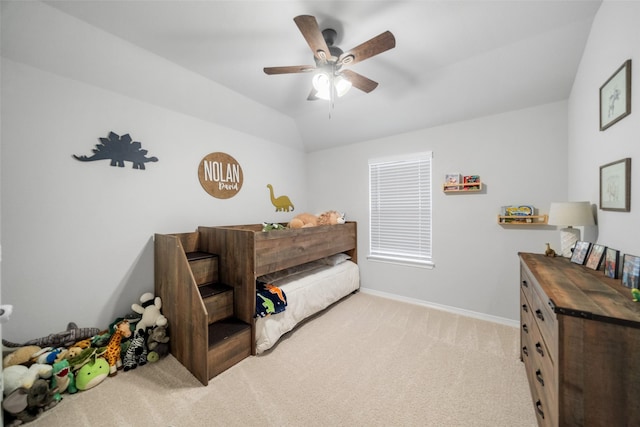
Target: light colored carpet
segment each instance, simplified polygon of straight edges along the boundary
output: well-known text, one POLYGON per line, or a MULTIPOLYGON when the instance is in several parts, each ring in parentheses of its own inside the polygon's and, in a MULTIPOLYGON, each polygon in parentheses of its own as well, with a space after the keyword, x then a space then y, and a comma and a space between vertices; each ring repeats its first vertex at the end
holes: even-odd
POLYGON ((260 356, 248 358, 213 379, 205 388, 171 356, 128 372, 121 372, 93 389, 72 395, 65 394, 63 402, 28 425, 55 427, 91 426, 324 426, 537 426, 523 364, 519 358, 519 330, 515 328, 363 293, 350 296, 299 326, 285 337, 271 350, 260 356))

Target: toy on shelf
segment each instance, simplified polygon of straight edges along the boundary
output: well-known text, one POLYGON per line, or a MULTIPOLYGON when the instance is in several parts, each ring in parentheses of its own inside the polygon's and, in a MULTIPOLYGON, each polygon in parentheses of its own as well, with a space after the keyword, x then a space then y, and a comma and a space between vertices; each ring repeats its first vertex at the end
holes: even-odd
POLYGON ((546 225, 548 220, 548 215, 536 215, 536 209, 531 205, 510 205, 508 206, 502 206, 498 218, 498 223, 502 225, 546 225))

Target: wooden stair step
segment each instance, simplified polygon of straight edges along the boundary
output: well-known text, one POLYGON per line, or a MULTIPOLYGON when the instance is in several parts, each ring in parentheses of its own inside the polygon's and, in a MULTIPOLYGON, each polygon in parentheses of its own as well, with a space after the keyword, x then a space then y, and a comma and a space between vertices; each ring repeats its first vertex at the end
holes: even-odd
POLYGON ((198 289, 202 298, 205 299, 213 296, 219 294, 226 292, 233 292, 233 288, 228 285, 220 283, 211 282, 204 284, 198 286, 198 289))
POLYGON ((218 256, 215 254, 205 252, 198 251, 186 253, 189 265, 197 285, 202 285, 218 281, 218 256))
POLYGON ((197 287, 205 305, 208 317, 208 325, 234 315, 234 298, 233 287, 220 283, 210 283, 197 287))
POLYGON ((209 335, 209 346, 207 360, 210 379, 247 357, 251 354, 251 325, 234 318, 227 318, 209 325, 208 333, 209 335))
POLYGON ((209 349, 211 349, 236 335, 249 330, 250 332, 250 325, 235 318, 229 317, 216 322, 209 325, 208 331, 209 335, 209 349))
POLYGON ((190 261, 195 261, 210 258, 217 257, 217 255, 216 254, 200 251, 196 251, 192 252, 186 252, 187 260, 190 261))

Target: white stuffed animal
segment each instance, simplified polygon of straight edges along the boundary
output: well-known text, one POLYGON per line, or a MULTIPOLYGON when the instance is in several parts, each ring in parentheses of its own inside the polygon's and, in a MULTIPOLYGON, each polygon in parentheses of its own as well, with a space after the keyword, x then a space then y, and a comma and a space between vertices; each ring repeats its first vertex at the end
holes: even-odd
POLYGON ((154 297, 152 293, 146 293, 141 296, 140 300, 141 304, 134 303, 132 306, 132 310, 142 315, 142 317, 136 326, 136 330, 145 330, 148 328, 152 328, 156 326, 167 326, 167 320, 165 316, 161 314, 161 301, 160 297, 154 297))
POLYGON ((46 379, 51 377, 53 368, 52 365, 35 363, 28 367, 21 365, 15 365, 5 368, 2 373, 4 386, 4 394, 7 396, 20 387, 28 389, 32 386, 37 379, 42 378, 46 379))

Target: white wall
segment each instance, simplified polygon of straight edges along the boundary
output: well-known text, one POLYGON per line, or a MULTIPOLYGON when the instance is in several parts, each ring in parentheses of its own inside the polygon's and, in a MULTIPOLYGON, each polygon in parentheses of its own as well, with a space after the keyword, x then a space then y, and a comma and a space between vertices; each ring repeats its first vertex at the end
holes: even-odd
POLYGON ((407 298, 512 320, 519 319, 519 280, 518 251, 543 252, 546 242, 559 249, 559 234, 551 226, 508 228, 497 225, 497 218, 501 205, 531 204, 546 214, 551 201, 566 200, 567 128, 567 102, 561 102, 538 107, 420 131, 309 154, 307 176, 312 207, 317 211, 328 209, 345 210, 348 219, 358 221, 359 264, 362 272, 362 287, 407 298), (433 151, 433 254, 436 267, 432 270, 368 261, 368 159, 422 151, 433 151), (487 190, 480 193, 464 194, 444 194, 441 189, 445 173, 479 174, 487 190))
POLYGON ((631 211, 627 213, 598 210, 598 233, 591 240, 633 255, 640 255, 640 232, 637 227, 640 222, 640 33, 640 2, 604 1, 595 17, 592 28, 574 84, 569 101, 569 170, 568 191, 572 200, 589 200, 597 204, 599 200, 599 166, 628 157, 632 158, 631 211), (631 114, 604 131, 599 131, 599 87, 628 59, 632 59, 632 105, 631 114))
MULTIPOLYGON (((625 59, 634 59, 637 78, 639 3, 605 1, 595 20, 570 100, 309 154, 302 154, 292 122, 152 55, 36 2, 2 2, 2 128, 1 179, 2 301, 16 306, 12 321, 4 326, 4 337, 11 340, 33 338, 64 329, 68 321, 101 328, 128 309, 141 293, 153 288, 153 233, 190 231, 199 225, 288 220, 289 214, 275 214, 264 186, 271 182, 278 193, 290 195, 299 211, 345 210, 349 219, 359 221, 359 255, 363 288, 507 319, 518 319, 518 251, 542 252, 545 241, 559 247, 558 233, 553 227, 503 228, 495 222, 501 204, 534 204, 545 214, 552 200, 598 200, 598 166, 625 157, 638 158, 639 121, 637 111, 605 132, 598 132, 598 88, 625 59), (367 159, 426 150, 434 152, 434 270, 367 262, 368 234, 367 159), (86 154, 110 131, 130 134, 160 160, 142 171, 109 167, 108 162, 82 163, 71 158, 71 154, 86 154), (243 165, 246 185, 237 197, 224 201, 212 198, 200 188, 195 170, 202 156, 214 151, 228 152, 243 165), (481 175, 487 190, 479 194, 444 195, 438 185, 447 171, 481 175), (125 57, 129 73, 104 60, 125 57), (197 92, 211 95, 193 106, 189 101, 197 92), (266 137, 257 136, 263 121, 277 124, 266 129, 266 137)), ((640 254, 636 229, 640 186, 634 176, 631 213, 599 212, 599 241, 629 253, 640 254)), ((636 101, 640 85, 633 86, 636 101)))
MULTIPOLYGON (((3 338, 20 342, 64 330, 71 320, 81 326, 104 328, 117 317, 127 313, 142 293, 153 290, 153 233, 192 232, 199 226, 288 220, 291 214, 274 212, 266 185, 271 182, 278 194, 287 194, 300 209, 307 201, 303 152, 217 123, 214 109, 211 120, 204 120, 192 111, 181 112, 179 103, 168 106, 156 98, 147 99, 144 90, 133 91, 130 97, 103 84, 110 72, 107 67, 93 84, 90 73, 65 75, 67 69, 93 68, 88 64, 104 60, 112 50, 126 52, 132 81, 124 83, 134 87, 140 70, 159 63, 157 57, 81 24, 42 4, 34 18, 42 27, 32 28, 29 22, 12 21, 8 28, 4 27, 6 16, 3 3, 2 111, 1 218, 3 303, 15 305, 11 321, 3 326, 3 338), (245 185, 236 197, 222 201, 207 195, 198 181, 197 168, 203 156, 215 151, 227 152, 242 165, 245 185), (111 167, 108 160, 83 163, 72 158, 72 154, 87 155, 111 131, 121 135, 127 133, 160 161, 147 164, 146 170, 134 170, 128 161, 125 168, 111 167), (48 48, 47 38, 55 37, 59 29, 51 26, 62 24, 79 39, 93 39, 92 51, 66 52, 65 60, 75 62, 63 69, 52 63, 34 63, 28 58, 14 59, 14 44, 36 50, 48 48)), ((240 117, 263 116, 262 108, 220 93, 216 100, 240 117)), ((176 68, 164 73, 163 87, 184 86, 182 79, 197 87, 202 82, 183 69, 176 68)), ((116 80, 126 81, 126 75, 117 75, 116 80)), ((28 18, 19 13, 11 19, 28 18)), ((19 2, 31 8, 33 2, 19 2)), ((203 92, 215 89, 204 85, 203 92)))

